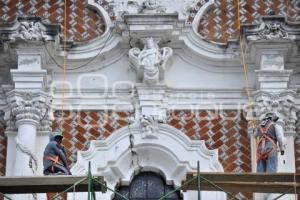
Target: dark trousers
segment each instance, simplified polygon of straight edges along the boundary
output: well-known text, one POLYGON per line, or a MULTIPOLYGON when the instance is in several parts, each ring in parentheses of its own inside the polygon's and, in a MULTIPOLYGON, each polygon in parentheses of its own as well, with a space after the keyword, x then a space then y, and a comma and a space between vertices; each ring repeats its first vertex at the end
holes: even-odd
POLYGON ((61 165, 54 165, 52 166, 51 166, 45 170, 44 171, 44 175, 56 174, 57 175, 71 175, 71 174, 67 168, 61 165))

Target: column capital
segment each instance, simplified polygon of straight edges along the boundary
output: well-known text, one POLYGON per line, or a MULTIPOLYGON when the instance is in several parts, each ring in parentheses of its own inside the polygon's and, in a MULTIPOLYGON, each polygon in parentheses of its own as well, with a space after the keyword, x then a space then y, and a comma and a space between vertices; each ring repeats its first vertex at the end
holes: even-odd
POLYGON ((259 90, 253 93, 254 102, 248 109, 247 118, 255 116, 255 120, 261 120, 267 112, 273 112, 277 114, 280 118, 279 122, 285 129, 285 135, 296 135, 296 126, 297 116, 296 116, 298 109, 295 104, 295 100, 296 92, 293 90, 286 90, 283 92, 275 93, 263 91, 259 90))
POLYGON ((30 123, 36 126, 37 127, 40 125, 41 121, 45 119, 48 114, 48 110, 50 109, 50 105, 51 99, 49 95, 43 92, 26 92, 14 90, 11 91, 7 93, 7 102, 9 103, 10 107, 9 106, 9 111, 6 115, 6 118, 15 120, 16 127, 23 123, 30 123))

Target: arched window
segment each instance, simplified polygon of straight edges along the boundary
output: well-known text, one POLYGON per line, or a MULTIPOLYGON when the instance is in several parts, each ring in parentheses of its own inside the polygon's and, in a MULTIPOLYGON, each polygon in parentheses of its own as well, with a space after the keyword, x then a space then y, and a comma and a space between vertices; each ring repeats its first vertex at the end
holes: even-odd
MULTIPOLYGON (((174 189, 174 187, 166 184, 163 178, 159 175, 155 173, 151 172, 143 172, 134 177, 134 178, 130 184, 129 186, 122 186, 117 189, 117 191, 126 197, 131 200, 156 200, 163 196, 174 189)), ((180 194, 179 192, 175 192, 166 198, 168 200, 180 200, 180 194)), ((115 195, 115 196, 114 200, 122 200, 122 198, 115 195)))

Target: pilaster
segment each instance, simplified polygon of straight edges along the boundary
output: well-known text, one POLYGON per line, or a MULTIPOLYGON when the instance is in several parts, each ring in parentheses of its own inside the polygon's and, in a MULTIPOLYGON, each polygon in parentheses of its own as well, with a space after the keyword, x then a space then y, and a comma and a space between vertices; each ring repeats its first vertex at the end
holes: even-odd
POLYGON ((166 117, 166 113, 167 109, 166 104, 167 106, 166 97, 166 86, 164 85, 153 85, 151 86, 143 84, 137 84, 136 87, 138 98, 139 109, 139 113, 136 113, 136 117, 141 115, 150 116, 148 115, 156 116, 160 119, 165 119, 166 117))
MULTIPOLYGON (((10 69, 11 73, 13 85, 12 89, 6 91, 6 96, 7 106, 5 109, 5 118, 7 126, 6 133, 8 140, 8 146, 6 170, 6 174, 11 176, 18 175, 20 176, 25 175, 42 174, 43 169, 42 162, 42 149, 49 140, 49 136, 51 123, 50 111, 51 97, 45 92, 47 89, 47 71, 42 68, 43 64, 47 57, 45 47, 47 42, 51 41, 53 42, 58 39, 58 34, 61 26, 45 24, 40 18, 33 16, 18 17, 16 21, 6 26, 2 26, 0 30, 1 38, 6 45, 9 52, 17 58, 18 65, 17 69, 10 69)), ((30 199, 29 195, 16 195, 12 199, 30 199)))
MULTIPOLYGON (((285 21, 285 18, 278 16, 266 16, 261 18, 261 24, 259 25, 243 26, 243 32, 248 44, 251 61, 255 63, 260 69, 255 71, 256 75, 256 90, 252 94, 253 101, 248 118, 252 117, 252 125, 258 123, 266 113, 271 112, 275 113, 280 117, 277 123, 283 127, 285 132, 286 144, 285 154, 282 156, 278 154, 278 172, 295 172, 295 163, 294 138, 296 134, 296 116, 297 110, 295 103, 296 91, 289 88, 290 78, 293 71, 286 69, 286 65, 293 56, 297 54, 297 45, 295 40, 299 40, 299 36, 300 32, 297 26, 289 23, 285 21)), ((252 163, 253 171, 256 171, 256 142, 252 135, 252 163)), ((256 200, 258 200, 269 198, 275 194, 268 195, 262 194, 256 194, 256 200)), ((253 125, 249 130, 251 135, 254 130, 253 125)), ((292 199, 294 198, 289 195, 283 198, 292 199)))

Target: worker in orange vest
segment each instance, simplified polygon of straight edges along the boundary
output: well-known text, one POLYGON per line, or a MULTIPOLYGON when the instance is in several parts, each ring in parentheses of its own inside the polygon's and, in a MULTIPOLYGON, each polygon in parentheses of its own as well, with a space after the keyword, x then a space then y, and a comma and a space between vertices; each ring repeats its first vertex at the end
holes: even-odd
POLYGON ((67 164, 66 153, 63 146, 62 145, 62 141, 63 137, 61 133, 56 132, 47 145, 44 151, 43 166, 44 164, 44 174, 47 175, 52 174, 67 175, 71 175, 71 173, 67 164))
POLYGON ((267 113, 259 124, 255 134, 255 136, 258 140, 257 141, 257 172, 265 172, 272 173, 277 172, 278 162, 277 152, 278 146, 282 156, 284 155, 285 141, 284 134, 282 126, 276 124, 279 118, 275 113, 267 113))

